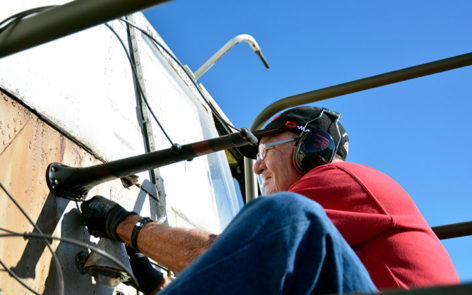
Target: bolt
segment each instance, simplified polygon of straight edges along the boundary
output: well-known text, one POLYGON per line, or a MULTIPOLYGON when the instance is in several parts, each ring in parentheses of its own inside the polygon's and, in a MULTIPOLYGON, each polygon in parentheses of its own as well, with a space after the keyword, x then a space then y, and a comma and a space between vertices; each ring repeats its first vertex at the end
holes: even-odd
POLYGON ((177 144, 178 143, 174 143, 171 148, 171 151, 176 154, 179 154, 182 148, 181 145, 177 144))
POLYGON ((83 269, 84 266, 89 254, 88 253, 84 251, 81 251, 77 253, 75 257, 75 264, 78 270, 81 274, 85 274, 84 270, 83 269))

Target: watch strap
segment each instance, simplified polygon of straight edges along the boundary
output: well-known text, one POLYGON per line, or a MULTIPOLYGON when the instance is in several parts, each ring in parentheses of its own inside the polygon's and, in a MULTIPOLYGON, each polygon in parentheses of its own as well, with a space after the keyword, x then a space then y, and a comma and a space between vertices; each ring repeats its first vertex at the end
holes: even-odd
POLYGON ((143 217, 136 223, 133 229, 131 236, 131 241, 132 247, 138 251, 139 251, 137 243, 138 236, 142 228, 148 223, 153 221, 151 218, 147 217, 143 217))

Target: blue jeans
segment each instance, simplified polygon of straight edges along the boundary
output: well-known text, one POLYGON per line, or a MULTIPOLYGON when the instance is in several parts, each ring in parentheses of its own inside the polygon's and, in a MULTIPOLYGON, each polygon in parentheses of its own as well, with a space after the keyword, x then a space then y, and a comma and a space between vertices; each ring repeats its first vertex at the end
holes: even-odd
POLYGON ((305 197, 292 193, 279 193, 271 196, 258 198, 248 203, 238 214, 227 227, 211 248, 179 274, 175 280, 159 294, 219 294, 224 295, 239 294, 311 294, 361 292, 378 292, 366 270, 354 252, 328 218, 321 206, 305 197))

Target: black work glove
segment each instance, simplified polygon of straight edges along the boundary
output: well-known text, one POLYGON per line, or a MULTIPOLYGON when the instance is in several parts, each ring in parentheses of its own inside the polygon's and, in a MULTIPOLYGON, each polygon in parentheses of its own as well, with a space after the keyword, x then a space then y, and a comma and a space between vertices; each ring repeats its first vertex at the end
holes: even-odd
MULTIPOLYGON (((131 268, 138 282, 140 291, 146 294, 154 290, 159 286, 163 284, 164 278, 163 273, 154 268, 147 257, 143 254, 130 246, 126 245, 126 249, 129 256, 131 268)), ((123 282, 126 284, 129 282, 123 282)))
POLYGON ((117 236, 116 230, 119 224, 127 217, 138 213, 128 211, 118 204, 101 196, 96 196, 91 199, 81 204, 82 216, 90 234, 95 236, 108 238, 122 242, 122 240, 117 236))

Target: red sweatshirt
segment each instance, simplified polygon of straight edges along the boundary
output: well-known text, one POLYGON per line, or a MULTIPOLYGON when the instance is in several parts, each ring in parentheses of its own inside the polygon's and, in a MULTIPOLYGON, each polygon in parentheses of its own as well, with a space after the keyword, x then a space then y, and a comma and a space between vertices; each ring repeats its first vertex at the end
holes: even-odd
POLYGON ((447 252, 427 223, 406 191, 390 177, 381 172, 367 166, 346 162, 338 162, 316 167, 310 171, 290 187, 289 191, 301 194, 319 203, 325 210, 331 220, 354 250, 368 271, 373 281, 379 289, 398 287, 407 288, 415 286, 425 286, 460 283, 457 274, 447 252))

